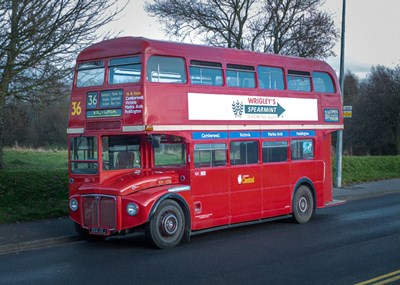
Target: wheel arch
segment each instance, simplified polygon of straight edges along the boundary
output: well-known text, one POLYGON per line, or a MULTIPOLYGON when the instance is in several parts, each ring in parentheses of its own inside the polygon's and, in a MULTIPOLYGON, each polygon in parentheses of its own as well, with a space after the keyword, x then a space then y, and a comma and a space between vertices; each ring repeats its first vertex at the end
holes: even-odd
POLYGON ((314 203, 313 207, 315 211, 316 207, 316 203, 317 205, 316 196, 316 191, 313 183, 312 180, 307 177, 303 177, 299 179, 293 188, 291 199, 292 203, 291 202, 292 212, 293 210, 293 205, 292 207, 294 196, 299 187, 303 185, 308 187, 311 191, 313 198, 314 203))
POLYGON ((178 203, 178 204, 181 208, 185 216, 185 227, 184 234, 181 241, 186 242, 186 243, 190 241, 191 227, 191 219, 189 207, 185 199, 181 196, 175 193, 167 193, 159 198, 153 205, 151 209, 150 213, 147 219, 147 222, 151 222, 150 221, 153 217, 157 209, 162 202, 169 199, 174 201, 178 203))

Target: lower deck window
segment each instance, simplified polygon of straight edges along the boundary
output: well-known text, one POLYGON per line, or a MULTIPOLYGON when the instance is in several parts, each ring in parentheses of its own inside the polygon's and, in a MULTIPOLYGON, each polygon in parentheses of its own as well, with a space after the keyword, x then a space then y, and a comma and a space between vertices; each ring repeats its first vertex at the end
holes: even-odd
POLYGON ((194 164, 196 168, 203 167, 209 167, 226 166, 226 143, 218 143, 216 144, 196 144, 194 151, 194 164))
POLYGON ((231 165, 235 165, 254 164, 258 163, 258 142, 256 141, 242 141, 238 142, 231 142, 230 145, 230 161, 231 165))
POLYGON ((286 141, 277 141, 275 142, 265 142, 263 143, 262 154, 262 159, 264 163, 277 162, 286 162, 288 159, 288 142, 286 141))
POLYGON ((304 140, 292 140, 291 143, 291 159, 294 160, 309 160, 314 159, 314 147, 313 140, 311 139, 308 139, 304 140))

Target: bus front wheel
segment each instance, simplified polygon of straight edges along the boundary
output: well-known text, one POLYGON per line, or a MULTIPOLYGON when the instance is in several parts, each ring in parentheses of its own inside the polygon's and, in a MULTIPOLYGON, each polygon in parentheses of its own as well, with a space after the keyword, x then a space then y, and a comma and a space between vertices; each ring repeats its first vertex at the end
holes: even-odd
POLYGON ((302 224, 306 223, 310 220, 313 215, 314 211, 314 202, 313 195, 310 188, 309 187, 305 185, 301 185, 296 191, 293 198, 293 203, 292 207, 293 211, 293 221, 297 223, 302 224))
POLYGON ((147 226, 146 231, 147 236, 151 243, 157 247, 161 249, 172 248, 179 244, 184 234, 185 224, 185 216, 182 209, 176 201, 172 200, 166 200, 161 202, 147 226))

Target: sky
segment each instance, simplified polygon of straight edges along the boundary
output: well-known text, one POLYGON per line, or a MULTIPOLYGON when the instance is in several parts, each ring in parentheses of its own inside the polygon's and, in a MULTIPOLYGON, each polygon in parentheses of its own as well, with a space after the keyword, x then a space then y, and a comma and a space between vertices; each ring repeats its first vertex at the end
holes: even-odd
MULTIPOLYGON (((400 64, 400 18, 398 14, 400 10, 400 0, 346 0, 345 56, 345 70, 349 70, 363 78, 370 72, 372 66, 382 65, 389 67, 393 67, 400 64)), ((145 0, 131 0, 129 4, 121 14, 116 21, 103 28, 111 31, 120 32, 120 36, 141 36, 154 39, 167 39, 163 32, 160 24, 153 18, 147 15, 143 8, 145 0)), ((337 28, 341 30, 342 4, 344 0, 326 0, 322 8, 332 13, 337 28)), ((334 49, 336 56, 328 58, 326 60, 339 74, 340 64, 340 39, 334 49)))

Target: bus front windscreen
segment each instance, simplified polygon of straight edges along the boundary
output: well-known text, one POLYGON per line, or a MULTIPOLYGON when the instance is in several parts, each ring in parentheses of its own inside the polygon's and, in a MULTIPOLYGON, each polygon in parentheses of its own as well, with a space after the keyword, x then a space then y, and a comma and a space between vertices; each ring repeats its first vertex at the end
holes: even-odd
POLYGON ((139 136, 131 135, 118 135, 114 136, 102 136, 102 160, 103 170, 114 170, 125 169, 140 168, 141 163, 140 156, 140 140, 139 136))

